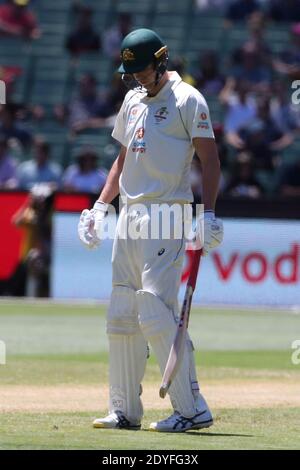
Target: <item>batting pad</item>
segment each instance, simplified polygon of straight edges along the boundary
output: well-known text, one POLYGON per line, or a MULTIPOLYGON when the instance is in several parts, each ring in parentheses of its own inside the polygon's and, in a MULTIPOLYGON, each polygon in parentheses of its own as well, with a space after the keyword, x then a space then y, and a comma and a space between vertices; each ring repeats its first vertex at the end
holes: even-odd
POLYGON ((200 394, 199 385, 197 377, 195 362, 194 353, 194 347, 191 339, 190 338, 188 332, 187 334, 187 346, 189 353, 189 364, 190 380, 192 391, 194 397, 195 403, 199 398, 200 394))
MULTIPOLYGON (((162 375, 163 375, 170 351, 176 332, 176 323, 172 311, 162 302, 160 298, 148 291, 140 290, 136 293, 138 308, 138 316, 141 330, 146 340, 151 344, 158 361, 162 375)), ((192 391, 190 377, 190 361, 188 348, 186 343, 185 349, 182 361, 177 373, 169 389, 169 394, 174 410, 186 417, 191 417, 195 415, 196 411, 195 401, 192 391)))
POLYGON ((118 334, 125 335, 136 334, 140 332, 137 314, 137 305, 135 291, 125 286, 115 286, 112 291, 107 317, 107 334, 118 334))
POLYGON ((145 371, 147 356, 147 344, 141 333, 134 335, 109 335, 109 370, 110 392, 110 412, 119 410, 122 411, 129 421, 133 424, 140 423, 143 413, 143 408, 140 396, 140 387, 145 371))

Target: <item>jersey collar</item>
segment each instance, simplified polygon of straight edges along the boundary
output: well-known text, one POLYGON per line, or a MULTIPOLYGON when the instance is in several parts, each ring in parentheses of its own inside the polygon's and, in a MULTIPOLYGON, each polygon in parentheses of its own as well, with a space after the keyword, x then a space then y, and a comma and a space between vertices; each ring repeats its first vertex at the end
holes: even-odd
POLYGON ((154 96, 153 97, 145 96, 144 100, 145 99, 148 102, 152 102, 164 99, 170 92, 170 90, 173 90, 182 80, 178 73, 175 71, 170 71, 168 72, 169 76, 168 80, 158 93, 154 96))

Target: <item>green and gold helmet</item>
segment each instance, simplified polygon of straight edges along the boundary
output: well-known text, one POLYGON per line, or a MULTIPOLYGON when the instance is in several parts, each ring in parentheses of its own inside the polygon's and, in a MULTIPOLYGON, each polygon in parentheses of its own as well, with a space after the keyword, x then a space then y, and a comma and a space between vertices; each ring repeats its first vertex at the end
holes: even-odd
POLYGON ((149 64, 153 63, 159 74, 163 73, 167 69, 168 57, 168 52, 167 47, 157 33, 149 29, 142 28, 133 31, 124 38, 121 45, 121 57, 122 63, 119 68, 118 71, 123 74, 130 74, 137 73, 146 68, 149 64))

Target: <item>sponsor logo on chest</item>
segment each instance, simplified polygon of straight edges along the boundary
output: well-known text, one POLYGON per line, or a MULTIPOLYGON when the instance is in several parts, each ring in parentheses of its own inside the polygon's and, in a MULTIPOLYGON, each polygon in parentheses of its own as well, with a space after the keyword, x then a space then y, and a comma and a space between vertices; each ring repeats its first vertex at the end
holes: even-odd
POLYGON ((146 144, 144 140, 144 137, 145 131, 144 127, 141 127, 137 129, 133 143, 132 150, 134 152, 145 153, 146 151, 146 144))

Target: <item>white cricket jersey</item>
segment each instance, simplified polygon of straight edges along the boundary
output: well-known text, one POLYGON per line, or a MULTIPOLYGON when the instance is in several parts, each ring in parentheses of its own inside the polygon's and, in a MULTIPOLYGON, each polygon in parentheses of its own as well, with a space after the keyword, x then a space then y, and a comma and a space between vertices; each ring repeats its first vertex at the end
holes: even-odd
POLYGON ((194 151, 192 139, 196 137, 214 138, 208 107, 203 95, 192 86, 184 82, 176 72, 169 72, 170 78, 156 96, 150 97, 145 93, 132 90, 127 93, 121 108, 118 114, 112 136, 127 148, 126 156, 119 183, 121 196, 126 199, 128 204, 152 200, 158 200, 162 202, 182 201, 187 202, 193 201, 190 179, 190 167, 194 151))

